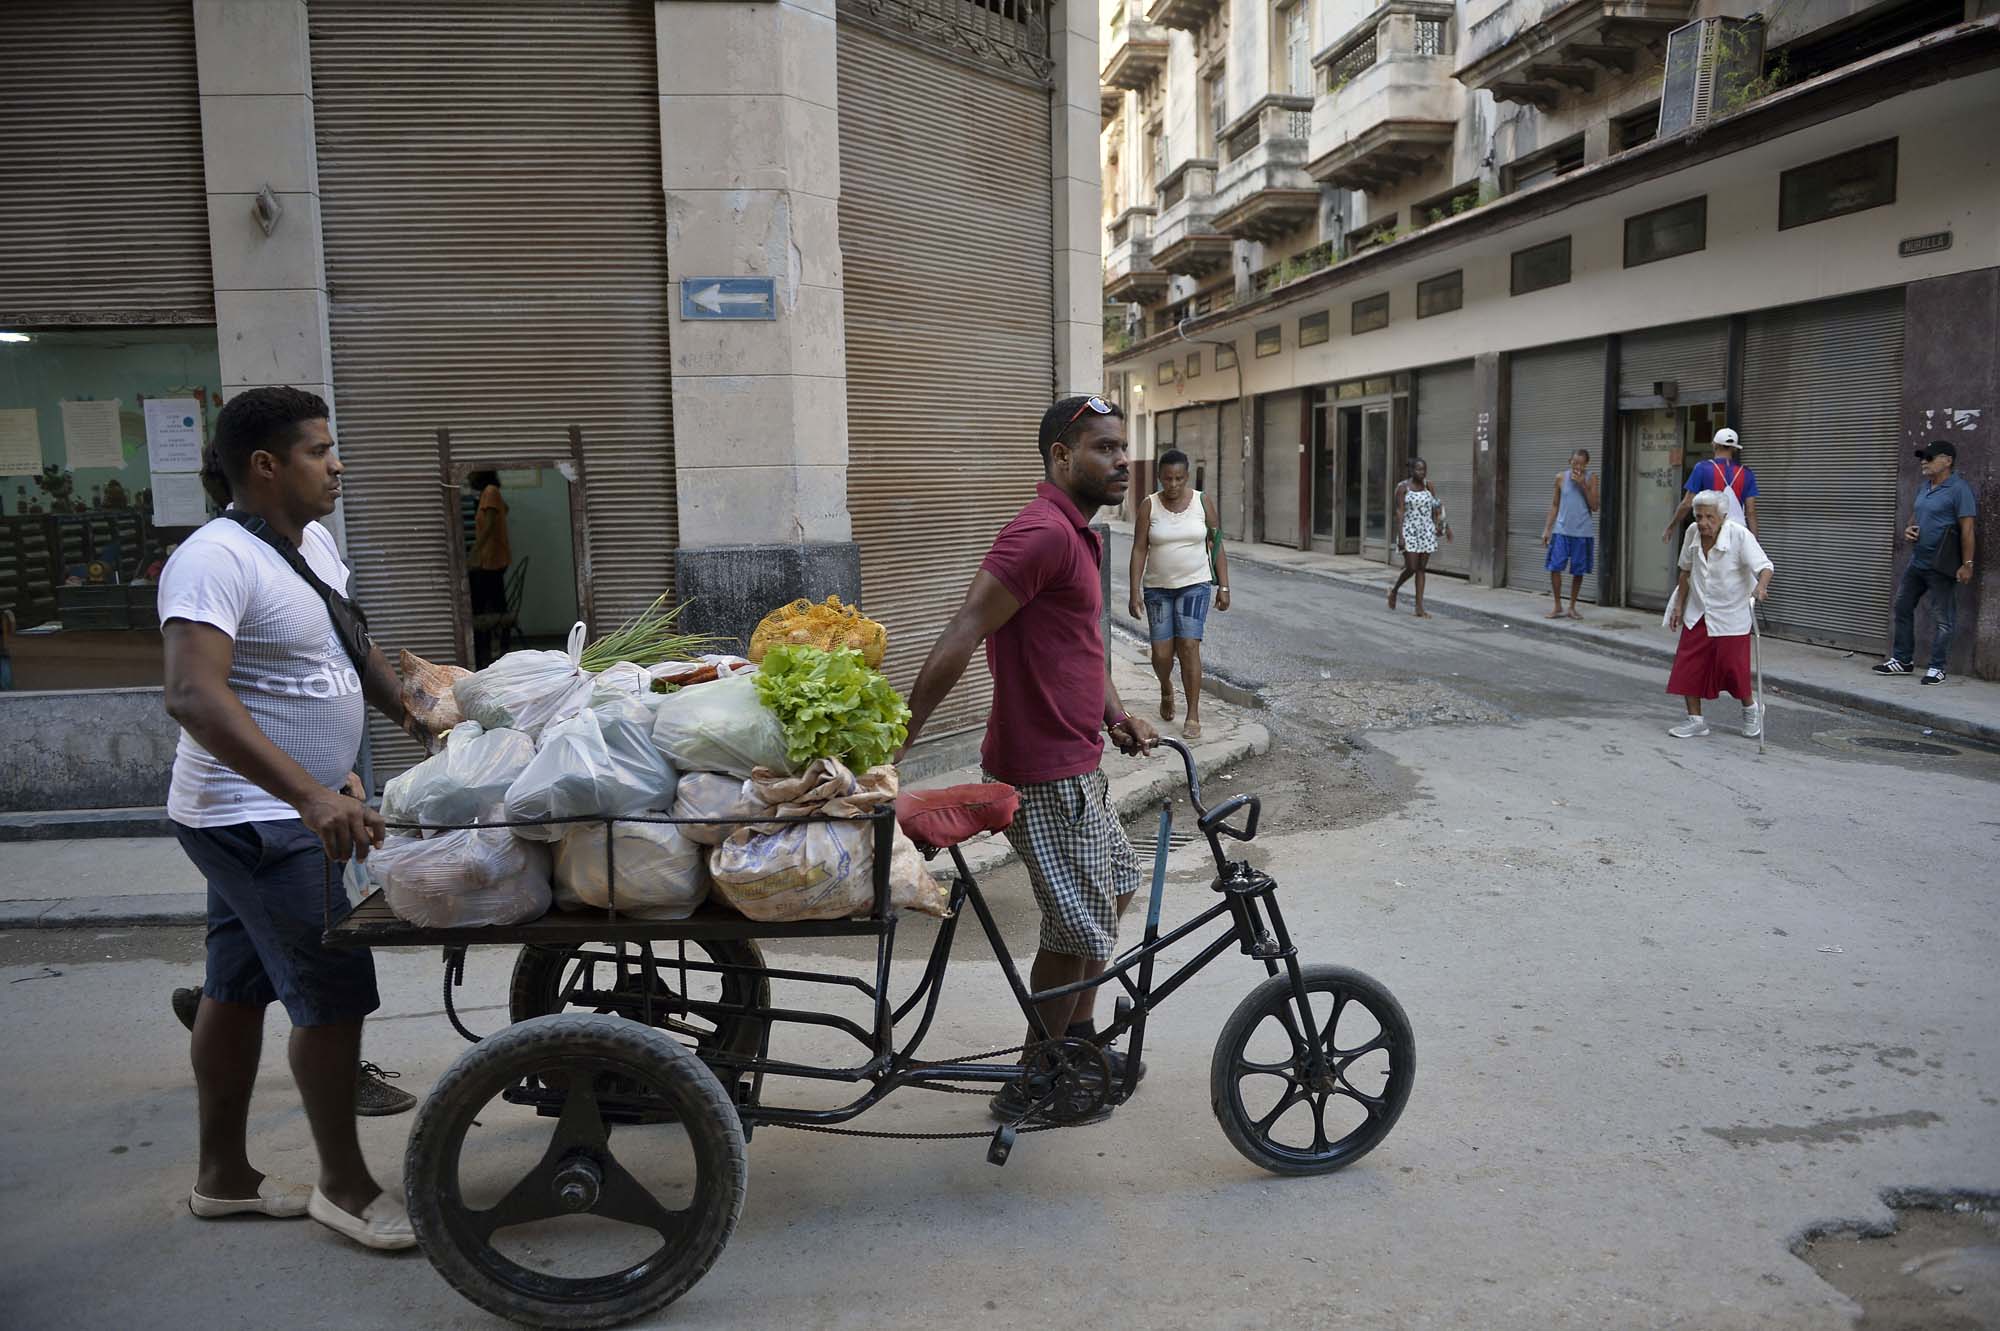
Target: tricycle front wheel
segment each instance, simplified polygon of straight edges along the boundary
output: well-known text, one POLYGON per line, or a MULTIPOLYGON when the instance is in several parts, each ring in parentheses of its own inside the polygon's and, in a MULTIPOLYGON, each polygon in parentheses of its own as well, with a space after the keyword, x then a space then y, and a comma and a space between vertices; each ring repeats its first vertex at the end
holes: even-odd
POLYGON ((1302 1013, 1288 972, 1266 979, 1241 1002, 1219 1036, 1211 1068, 1211 1105, 1226 1136, 1242 1155, 1264 1169, 1291 1176, 1327 1173, 1352 1163, 1380 1143, 1393 1127, 1409 1096, 1415 1069, 1413 1032, 1400 1004, 1381 983, 1352 968, 1324 965, 1302 967, 1308 1012, 1302 1013))

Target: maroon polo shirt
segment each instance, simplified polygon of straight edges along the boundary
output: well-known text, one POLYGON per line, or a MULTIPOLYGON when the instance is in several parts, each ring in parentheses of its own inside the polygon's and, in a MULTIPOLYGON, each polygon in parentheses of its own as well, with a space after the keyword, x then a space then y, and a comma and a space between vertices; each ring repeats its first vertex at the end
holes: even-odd
POLYGON ((1107 661, 1100 626, 1102 606, 1098 540, 1081 512, 1059 487, 1043 481, 1031 502, 1000 532, 981 566, 1013 594, 1021 610, 986 640, 987 665, 994 680, 994 700, 982 749, 982 765, 996 778, 1017 785, 1052 781, 1096 770, 1101 761, 1107 661))

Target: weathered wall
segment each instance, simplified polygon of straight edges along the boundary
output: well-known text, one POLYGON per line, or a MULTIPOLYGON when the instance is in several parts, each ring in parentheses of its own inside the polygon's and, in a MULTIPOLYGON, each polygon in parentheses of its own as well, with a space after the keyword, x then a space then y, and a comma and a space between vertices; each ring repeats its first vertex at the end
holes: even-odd
POLYGON ((179 728, 166 714, 159 688, 139 688, 76 692, 0 692, 0 737, 4 737, 7 760, 0 764, 0 812, 156 806, 164 804, 179 728))

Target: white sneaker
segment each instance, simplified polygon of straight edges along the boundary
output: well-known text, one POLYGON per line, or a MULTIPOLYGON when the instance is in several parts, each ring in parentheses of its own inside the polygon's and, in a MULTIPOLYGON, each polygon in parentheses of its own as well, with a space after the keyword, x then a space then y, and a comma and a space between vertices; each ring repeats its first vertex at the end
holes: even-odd
POLYGON ((1710 728, 1703 718, 1696 716, 1689 716, 1682 724, 1669 729, 1668 733, 1677 738, 1705 737, 1711 733, 1710 728))
POLYGON ((357 1216, 345 1211, 314 1186, 308 1205, 308 1214, 314 1219, 363 1246, 380 1250, 396 1250, 414 1247, 417 1242, 403 1201, 384 1190, 357 1216))
POLYGON ((1763 728, 1764 706, 1758 703, 1745 704, 1741 732, 1746 737, 1758 737, 1761 733, 1763 728))

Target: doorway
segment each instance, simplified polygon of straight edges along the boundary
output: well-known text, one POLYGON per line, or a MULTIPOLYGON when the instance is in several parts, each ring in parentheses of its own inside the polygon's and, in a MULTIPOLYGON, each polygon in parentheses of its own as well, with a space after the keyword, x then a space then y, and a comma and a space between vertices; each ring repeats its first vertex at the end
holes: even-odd
POLYGON ((1661 542, 1660 535, 1681 501, 1688 476, 1708 452, 1707 442, 1726 421, 1726 406, 1720 402, 1622 411, 1621 422, 1623 520, 1621 527, 1624 604, 1643 609, 1663 610, 1677 583, 1678 541, 1661 542))
POLYGON ((1389 497, 1392 490, 1389 405, 1343 406, 1339 413, 1339 458, 1344 474, 1341 488, 1340 551, 1386 561, 1389 548, 1389 497))

